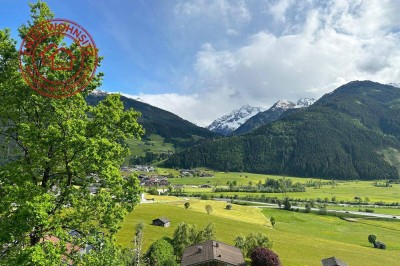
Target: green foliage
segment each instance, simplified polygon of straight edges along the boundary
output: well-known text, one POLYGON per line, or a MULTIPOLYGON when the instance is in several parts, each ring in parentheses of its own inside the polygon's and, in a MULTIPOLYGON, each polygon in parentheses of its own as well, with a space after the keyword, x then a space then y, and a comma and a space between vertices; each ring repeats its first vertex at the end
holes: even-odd
POLYGON ((368 236, 368 240, 371 244, 375 244, 376 240, 377 240, 377 236, 373 234, 371 234, 368 236))
POLYGON ((285 210, 289 210, 289 212, 292 208, 291 209, 291 204, 289 200, 290 199, 286 197, 283 203, 284 207, 285 210))
POLYGON ((205 209, 207 213, 207 214, 211 214, 213 210, 213 209, 211 205, 207 205, 206 204, 205 209))
POLYGON ((235 136, 217 140, 207 141, 188 150, 174 154, 165 164, 170 166, 193 167, 208 167, 222 171, 243 171, 272 174, 283 174, 308 177, 332 178, 345 180, 356 179, 370 180, 379 178, 398 179, 399 175, 396 165, 382 155, 382 151, 391 148, 400 149, 400 119, 398 115, 398 99, 400 99, 400 89, 394 87, 366 81, 367 82, 352 82, 341 87, 331 94, 322 97, 319 101, 309 108, 285 115, 277 121, 263 126, 248 134, 241 136, 235 136), (356 101, 362 102, 361 106, 356 101))
MULTIPOLYGON (((3 101, 0 107, 0 133, 4 146, 12 145, 18 147, 19 156, 15 156, 0 167, 0 247, 8 247, 2 259, 10 265, 53 265, 61 263, 60 258, 85 265, 119 265, 120 251, 114 245, 112 237, 120 227, 121 222, 126 214, 131 211, 139 200, 139 182, 135 176, 122 177, 119 169, 124 157, 128 155, 128 149, 122 143, 128 138, 139 138, 144 132, 137 122, 138 112, 131 110, 125 111, 118 95, 110 95, 95 107, 87 106, 83 96, 100 85, 102 73, 99 73, 87 87, 86 91, 65 99, 54 99, 40 96, 24 83, 18 69, 18 53, 8 31, 0 29, 0 97, 3 101), (93 252, 81 257, 67 251, 67 242, 81 248, 89 244, 94 247, 93 252), (45 236, 55 236, 60 240, 56 246, 47 241, 40 242, 45 236), (99 231, 105 232, 104 241, 96 241, 99 231), (73 230, 79 232, 79 237, 74 237, 67 232, 73 230), (97 193, 92 195, 88 187, 96 187, 97 193)), ((31 3, 32 21, 18 29, 23 38, 31 27, 44 20, 50 19, 54 16, 44 2, 31 3)), ((87 66, 94 62, 86 62, 87 66)))
POLYGON ((190 207, 190 203, 189 202, 185 202, 184 205, 185 209, 188 209, 190 207))
POLYGON ((311 211, 311 204, 307 202, 305 205, 305 211, 306 213, 310 213, 311 211))
POLYGON ((153 187, 151 188, 149 188, 147 192, 151 195, 159 195, 159 193, 157 189, 153 187))
POLYGON ((247 236, 237 236, 234 241, 235 241, 235 246, 241 249, 244 255, 248 257, 250 257, 251 252, 257 247, 263 247, 268 248, 268 249, 272 247, 272 243, 269 239, 265 234, 260 233, 254 234, 256 233, 251 233, 247 236))
POLYGON ((228 210, 232 210, 232 204, 228 204, 227 206, 226 204, 226 209, 228 210))
POLYGON ((188 246, 206 241, 207 240, 212 240, 215 235, 215 227, 213 223, 209 223, 204 229, 200 230, 194 225, 189 224, 185 223, 179 223, 173 234, 173 243, 174 251, 175 255, 179 258, 182 256, 184 249, 188 246))
POLYGON ((325 206, 324 207, 320 207, 318 211, 318 214, 322 215, 326 215, 327 214, 327 210, 325 206))
POLYGON ((201 194, 200 198, 202 199, 200 200, 210 200, 211 198, 212 197, 208 194, 201 194))
POLYGON ((273 217, 270 218, 270 222, 272 226, 273 227, 274 227, 276 223, 276 219, 273 217))
POLYGON ((149 265, 154 266, 163 266, 174 261, 174 249, 170 242, 164 239, 159 239, 153 243, 148 250, 145 256, 148 259, 149 265))
MULTIPOLYGON (((167 159, 169 155, 165 153, 165 150, 172 150, 190 147, 200 143, 208 139, 217 138, 218 135, 204 128, 195 125, 183 119, 176 115, 148 104, 125 97, 121 96, 122 101, 125 109, 128 110, 132 108, 141 113, 141 117, 138 118, 138 122, 142 125, 146 132, 143 142, 135 141, 131 139, 125 140, 131 149, 136 150, 135 155, 128 158, 125 163, 130 165, 141 164, 148 164, 153 163, 167 159), (163 141, 150 141, 155 133, 163 141), (150 147, 145 144, 153 144, 156 143, 156 147, 150 147), (171 146, 172 149, 166 148, 171 146), (162 146, 166 143, 165 147, 162 146)), ((85 99, 89 105, 95 106, 106 97, 103 95, 97 95, 89 94, 85 99)))

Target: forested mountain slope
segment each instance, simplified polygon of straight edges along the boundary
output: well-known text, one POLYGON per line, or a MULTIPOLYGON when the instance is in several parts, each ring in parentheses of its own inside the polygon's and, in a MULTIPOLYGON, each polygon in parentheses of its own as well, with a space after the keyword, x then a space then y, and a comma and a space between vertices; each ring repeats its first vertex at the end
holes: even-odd
POLYGON ((386 151, 390 150, 396 152, 400 151, 400 89, 389 85, 385 85, 369 81, 354 81, 340 87, 333 92, 324 96, 309 108, 285 115, 277 121, 263 126, 248 134, 206 142, 174 155, 165 164, 169 166, 191 167, 204 166, 219 170, 230 171, 247 171, 252 172, 341 179, 362 179, 399 178, 398 163, 387 158, 386 151))

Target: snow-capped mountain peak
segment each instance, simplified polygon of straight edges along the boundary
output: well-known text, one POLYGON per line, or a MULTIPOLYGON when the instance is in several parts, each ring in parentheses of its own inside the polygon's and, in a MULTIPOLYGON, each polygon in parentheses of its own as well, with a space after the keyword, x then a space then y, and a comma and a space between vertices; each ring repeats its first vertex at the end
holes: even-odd
POLYGON ((91 95, 104 96, 108 95, 108 92, 100 90, 101 89, 95 89, 97 90, 92 90, 94 91, 90 92, 91 95))
POLYGON ((278 109, 282 109, 286 110, 289 109, 294 108, 295 104, 293 102, 283 99, 281 100, 280 100, 274 104, 271 108, 273 110, 278 109))
POLYGON ((254 107, 247 105, 245 105, 240 108, 233 111, 229 114, 223 116, 217 119, 210 124, 207 128, 212 131, 218 133, 225 135, 229 135, 231 133, 251 117, 255 115, 260 112, 264 111, 265 109, 258 107, 254 107))
POLYGON ((302 98, 298 100, 296 106, 293 108, 302 108, 311 106, 316 100, 313 98, 302 98))

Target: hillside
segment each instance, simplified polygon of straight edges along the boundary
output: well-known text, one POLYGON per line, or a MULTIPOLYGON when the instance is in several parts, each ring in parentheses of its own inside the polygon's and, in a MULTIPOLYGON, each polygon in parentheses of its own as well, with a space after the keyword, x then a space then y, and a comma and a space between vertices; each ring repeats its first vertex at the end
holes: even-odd
POLYGON ((260 127, 249 134, 237 136, 206 142, 174 155, 165 164, 169 166, 193 167, 204 166, 223 171, 247 171, 251 172, 342 179, 362 179, 399 178, 397 156, 388 156, 388 151, 400 151, 400 119, 398 115, 400 108, 400 89, 389 85, 384 85, 368 81, 355 81, 342 86, 331 93, 324 96, 309 108, 301 109, 286 115, 274 122, 260 127))
MULTIPOLYGON (((130 164, 146 164, 153 163, 164 160, 177 149, 189 147, 206 139, 215 138, 219 135, 201 127, 195 125, 188 121, 183 119, 172 113, 148 104, 121 95, 121 101, 123 102, 125 109, 133 108, 135 110, 140 112, 141 116, 138 120, 145 130, 145 136, 142 137, 142 141, 136 140, 127 140, 126 142, 131 151, 131 155, 125 159, 125 165, 130 164)), ((88 95, 86 101, 91 105, 97 105, 107 94, 106 92, 96 91, 88 95)))
POLYGON ((239 135, 247 133, 263 125, 273 122, 277 120, 286 112, 290 112, 295 109, 308 107, 316 101, 312 98, 303 98, 298 100, 296 104, 290 101, 284 100, 280 100, 273 105, 272 107, 265 111, 259 113, 255 115, 250 118, 233 132, 233 135, 239 135))
MULTIPOLYGON (((121 95, 121 100, 124 104, 125 109, 133 108, 133 109, 142 113, 141 117, 139 119, 139 123, 146 129, 146 135, 157 134, 167 139, 176 138, 189 139, 195 136, 203 138, 210 138, 218 136, 218 135, 204 128, 197 126, 190 122, 181 118, 174 114, 146 103, 122 96, 121 95)), ((96 105, 107 95, 104 93, 92 93, 86 98, 87 104, 96 105)))

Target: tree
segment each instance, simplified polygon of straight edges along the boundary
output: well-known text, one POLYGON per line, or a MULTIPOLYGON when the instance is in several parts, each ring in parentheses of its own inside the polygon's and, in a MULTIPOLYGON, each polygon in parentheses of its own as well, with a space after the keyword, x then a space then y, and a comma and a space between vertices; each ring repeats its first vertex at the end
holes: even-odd
POLYGON ((141 222, 135 226, 135 234, 134 239, 133 241, 135 254, 134 265, 139 265, 141 264, 142 248, 143 236, 144 230, 144 226, 143 222, 141 222))
POLYGON ((276 223, 276 219, 273 217, 270 218, 270 222, 272 226, 273 228, 276 223))
POLYGON ((266 248, 262 247, 256 247, 251 253, 250 257, 251 259, 251 266, 280 266, 282 265, 277 254, 270 250, 266 248))
POLYGON ((212 240, 215 236, 215 225, 212 223, 208 223, 206 227, 201 231, 202 239, 198 242, 203 242, 208 240, 212 240))
POLYGON ((159 239, 152 243, 147 252, 145 256, 148 259, 149 265, 154 266, 163 266, 167 264, 171 265, 170 263, 174 261, 174 249, 172 245, 167 240, 163 239, 159 239))
POLYGON ((235 241, 235 246, 241 249, 243 253, 247 257, 249 257, 252 250, 253 250, 257 247, 261 247, 270 248, 272 247, 272 243, 269 239, 265 234, 260 233, 254 234, 256 233, 250 233, 247 237, 241 236, 237 236, 234 241, 235 241))
POLYGON ((375 244, 377 240, 377 236, 373 234, 370 234, 368 237, 368 241, 375 246, 375 244))
MULTIPOLYGON (((0 30, 0 97, 2 101, 0 108, 0 137, 2 145, 15 147, 16 154, 0 167, 0 247, 7 247, 1 260, 0 264, 11 265, 58 265, 63 257, 75 264, 86 264, 90 257, 91 265, 103 265, 107 260, 103 256, 109 256, 109 261, 119 261, 120 250, 114 246, 113 237, 118 230, 125 215, 132 210, 139 200, 140 188, 137 178, 133 176, 123 177, 120 172, 120 167, 129 151, 123 141, 128 138, 139 138, 144 132, 137 120, 140 114, 132 110, 125 111, 118 95, 110 95, 96 106, 92 107, 87 105, 83 97, 100 85, 103 74, 99 73, 82 93, 63 99, 48 98, 39 95, 25 84, 18 70, 18 52, 8 30, 0 30), (82 247, 90 244, 94 247, 89 256, 77 256, 72 252, 68 253, 66 247, 67 243, 82 247), (56 245, 48 241, 42 241, 46 237, 55 236, 61 241, 56 245), (91 186, 97 187, 97 194, 91 194, 89 190, 91 186), (99 231, 104 232, 104 237, 100 242, 97 236, 99 231), (70 230, 78 232, 79 237, 69 234, 70 230)), ((21 39, 25 36, 30 28, 54 16, 44 2, 31 3, 32 22, 19 28, 21 39)), ((77 53, 77 47, 71 44, 71 50, 77 53)), ((62 76, 53 75, 55 81, 62 76)), ((85 67, 95 62, 87 61, 85 67)))
POLYGON ((179 258, 181 257, 185 248, 191 244, 190 237, 191 232, 190 227, 192 226, 186 223, 179 223, 173 234, 173 242, 174 252, 178 259, 179 258))
POLYGON ((205 209, 208 214, 212 213, 213 209, 211 205, 207 205, 206 204, 205 209))
POLYGON ((285 211, 286 210, 291 210, 291 204, 289 200, 290 199, 286 197, 283 203, 285 211))
POLYGON ((188 209, 190 207, 190 203, 189 202, 185 202, 184 205, 185 209, 188 209))
POLYGON ((185 223, 179 223, 177 227, 174 232, 173 237, 172 243, 174 248, 175 255, 179 258, 183 255, 183 251, 186 247, 191 245, 200 243, 205 241, 214 239, 215 235, 215 227, 213 223, 209 223, 204 229, 200 230, 194 225, 189 224, 185 223))
POLYGON ((310 213, 311 211, 311 204, 307 202, 305 205, 305 211, 306 213, 310 213))

